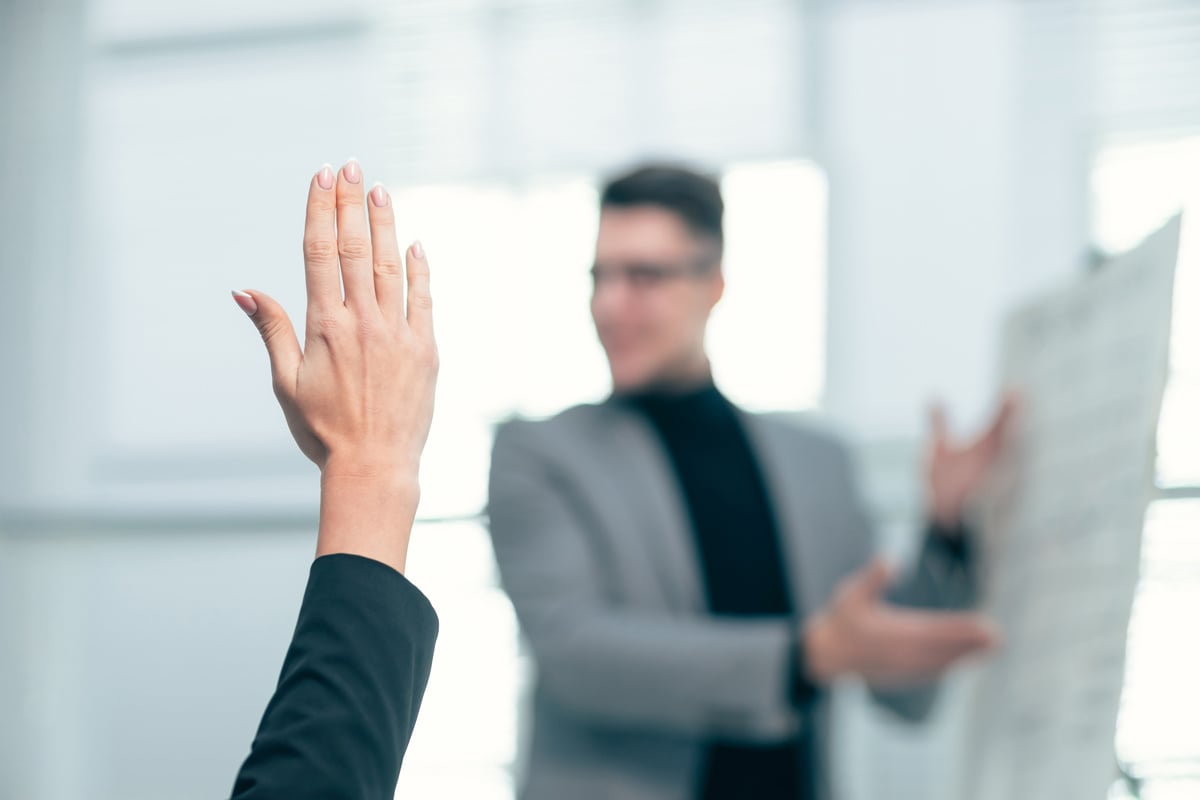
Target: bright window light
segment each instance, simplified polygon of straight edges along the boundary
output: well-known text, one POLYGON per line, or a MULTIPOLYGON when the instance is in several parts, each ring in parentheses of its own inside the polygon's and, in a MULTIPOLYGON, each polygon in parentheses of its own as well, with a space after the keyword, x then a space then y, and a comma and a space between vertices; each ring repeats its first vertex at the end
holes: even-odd
MULTIPOLYGON (((1195 623, 1190 620, 1200 599, 1200 503, 1190 499, 1159 501, 1150 508, 1144 533, 1141 576, 1129 630, 1125 681, 1116 738, 1116 752, 1131 774, 1142 781, 1140 797, 1156 800, 1195 798, 1200 787, 1200 751, 1193 721, 1200 715, 1200 697, 1194 677, 1200 673, 1200 653, 1191 637, 1179 635, 1195 623)), ((1158 435, 1158 483, 1186 494, 1200 494, 1200 348, 1200 137, 1183 140, 1113 147, 1100 154, 1092 174, 1093 239, 1102 251, 1113 253, 1129 249, 1182 208, 1184 214, 1174 300, 1170 373, 1158 435)), ((1112 798, 1132 797, 1123 783, 1113 788, 1112 798)))
POLYGON ((715 378, 732 400, 751 410, 807 410, 818 406, 823 389, 825 336, 826 188, 823 172, 807 161, 732 166, 726 171, 721 185, 726 205, 726 293, 712 320, 709 344, 715 378))
POLYGON ((1113 147, 1100 154, 1092 178, 1093 238, 1101 249, 1111 253, 1127 250, 1181 209, 1184 213, 1172 319, 1171 375, 1165 397, 1158 440, 1158 478, 1161 486, 1200 484, 1200 401, 1200 137, 1171 142, 1113 147))

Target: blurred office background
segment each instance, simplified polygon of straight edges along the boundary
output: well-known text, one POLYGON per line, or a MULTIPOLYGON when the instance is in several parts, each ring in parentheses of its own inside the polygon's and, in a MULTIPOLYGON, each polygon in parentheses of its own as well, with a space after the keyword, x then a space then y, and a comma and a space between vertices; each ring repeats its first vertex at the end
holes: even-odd
MULTIPOLYGON (((1180 207, 1189 208, 1178 280, 1171 379, 1159 434, 1161 498, 1150 507, 1114 766, 1114 797, 1184 798, 1200 793, 1200 648, 1194 632, 1200 601, 1200 60, 1200 6, 1188 0, 276 0, 0 0, 0 766, 0 799, 212 798, 227 792, 275 681, 315 540, 316 472, 293 447, 269 389, 264 351, 228 290, 259 287, 303 313, 300 229, 310 173, 352 155, 394 191, 402 237, 422 239, 432 257, 443 371, 409 573, 438 606, 443 622, 435 672, 398 792, 402 797, 510 798, 521 738, 521 691, 529 679, 511 609, 497 587, 482 515, 492 424, 514 413, 537 416, 604 395, 608 380, 586 307, 598 178, 644 155, 689 159, 721 171, 728 207, 728 291, 713 327, 712 350, 718 382, 744 406, 822 414, 856 440, 886 549, 903 554, 919 510, 918 453, 928 400, 941 397, 964 432, 985 418, 996 395, 999 322, 1015 302, 1080 274, 1105 254, 1129 247, 1180 207), (1133 779, 1116 783, 1118 758, 1133 779)), ((845 798, 951 798, 963 694, 951 686, 931 727, 907 730, 865 708, 851 686, 840 699, 839 771, 845 798)))

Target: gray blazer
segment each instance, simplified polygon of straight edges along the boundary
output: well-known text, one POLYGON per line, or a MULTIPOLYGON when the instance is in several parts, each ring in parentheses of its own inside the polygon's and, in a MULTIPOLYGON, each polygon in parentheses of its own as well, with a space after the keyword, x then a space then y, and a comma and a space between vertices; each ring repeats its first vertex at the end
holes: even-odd
MULTIPOLYGON (((749 742, 777 742, 794 735, 802 721, 789 702, 791 654, 796 642, 796 620, 719 618, 707 614, 701 573, 681 493, 659 438, 637 413, 611 401, 574 407, 547 421, 508 421, 497 432, 492 459, 489 506, 491 533, 503 586, 511 598, 537 667, 529 763, 519 796, 531 800, 692 800, 706 741, 718 737, 749 742)), ((790 585, 801 617, 824 606, 840 580, 866 563, 875 551, 869 524, 856 490, 846 449, 830 436, 774 416, 744 414, 744 422, 760 461, 779 525, 790 585)), ((975 581, 970 572, 938 548, 927 547, 896 593, 898 601, 933 607, 961 607, 973 602, 975 581)), ((875 695, 905 719, 922 719, 933 700, 933 687, 875 695)), ((817 700, 818 784, 827 798, 827 704, 817 700)))

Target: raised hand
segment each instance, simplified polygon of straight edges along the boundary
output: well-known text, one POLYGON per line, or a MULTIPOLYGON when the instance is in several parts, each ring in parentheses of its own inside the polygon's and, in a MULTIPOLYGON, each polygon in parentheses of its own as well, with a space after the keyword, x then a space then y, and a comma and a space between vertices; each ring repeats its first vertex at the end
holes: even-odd
POLYGON ((428 263, 419 242, 412 245, 403 260, 397 244, 392 204, 386 189, 377 184, 364 199, 362 170, 353 159, 336 173, 326 164, 310 182, 304 236, 307 307, 303 350, 285 310, 273 299, 259 291, 234 292, 234 298, 259 329, 269 354, 274 389, 290 430, 302 452, 320 467, 322 475, 322 518, 318 552, 355 552, 403 568, 408 536, 419 496, 417 467, 431 425, 438 360, 433 328, 428 263))
POLYGON ((926 457, 929 512, 933 519, 944 528, 952 529, 957 527, 966 505, 984 483, 1003 447, 1017 404, 1016 395, 1009 394, 1004 399, 999 410, 984 433, 972 442, 954 442, 948 433, 944 410, 939 405, 931 411, 931 435, 926 457))

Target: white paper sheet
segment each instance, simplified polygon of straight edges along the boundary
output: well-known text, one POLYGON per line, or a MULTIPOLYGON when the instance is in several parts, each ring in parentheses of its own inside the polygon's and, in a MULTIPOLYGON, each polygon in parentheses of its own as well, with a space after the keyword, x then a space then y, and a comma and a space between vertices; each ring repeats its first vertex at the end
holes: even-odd
POLYGON ((1004 335, 1005 384, 1019 391, 1022 404, 1013 440, 984 510, 986 607, 1003 631, 1004 645, 981 671, 969 716, 962 798, 972 800, 1103 800, 1115 776, 1114 736, 1124 669, 1126 632, 1139 569, 1141 529, 1153 482, 1154 442, 1167 367, 1171 301, 1180 224, 1178 216, 1135 249, 1108 262, 1075 285, 1040 298, 1011 315, 1004 335))

